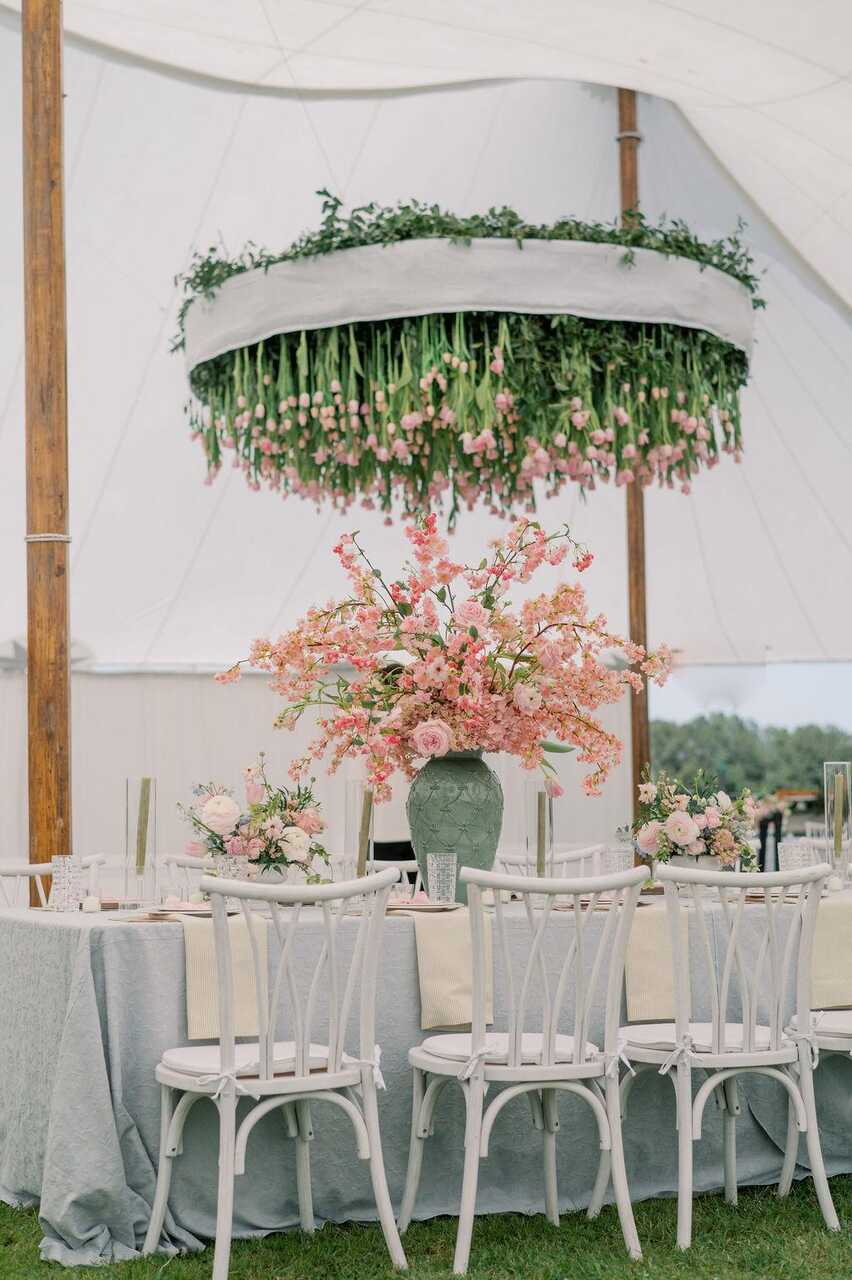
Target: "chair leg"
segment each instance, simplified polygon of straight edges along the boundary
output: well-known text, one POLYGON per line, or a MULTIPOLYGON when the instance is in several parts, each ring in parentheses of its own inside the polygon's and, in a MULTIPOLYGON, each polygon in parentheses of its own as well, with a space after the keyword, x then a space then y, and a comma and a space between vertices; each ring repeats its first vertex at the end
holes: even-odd
POLYGON ((632 1259, 637 1260, 642 1258, 641 1247, 633 1213, 624 1157, 621 1120, 621 1098, 619 1084, 616 1078, 607 1078, 606 1091, 607 1116, 609 1124, 611 1148, 611 1172, 613 1188, 623 1235, 628 1252, 632 1259))
POLYGON ((312 1235, 315 1230, 312 1197, 310 1144, 313 1138, 310 1108, 308 1101, 300 1100, 295 1104, 298 1130, 295 1141, 296 1145, 296 1170, 301 1230, 312 1235))
POLYGON ((480 1067, 465 1086, 466 1110, 464 1169, 460 1210, 453 1268, 455 1275, 464 1275, 467 1270, 471 1244, 478 1178, 484 1097, 484 1079, 480 1067))
MULTIPOLYGON (((610 1182, 611 1172, 611 1151, 601 1149, 596 1179, 587 1212, 587 1217, 592 1220, 599 1215, 610 1182)), ((643 1068, 639 1065, 634 1067, 633 1071, 625 1074, 619 1086, 620 1102, 620 1118, 622 1122, 626 1114, 628 1100, 634 1084, 643 1068)))
POLYGON ((840 1231, 840 1225, 831 1195, 825 1170, 821 1148, 813 1084, 813 1072, 810 1057, 810 1049, 808 1045, 800 1045, 799 1076, 799 1085, 806 1113, 807 1125, 806 1137, 809 1163, 819 1203, 826 1225, 830 1231, 840 1231))
POLYGON ((161 1085, 161 1117, 158 1167, 154 1200, 142 1253, 148 1255, 155 1252, 158 1247, 167 1205, 174 1157, 167 1155, 168 1137, 173 1108, 173 1093, 169 1086, 161 1085))
POLYGON ((413 1087, 411 1128, 409 1153, 405 1184, 398 1222, 398 1229, 401 1234, 405 1233, 412 1217, 421 1175, 426 1136, 421 1131, 421 1112, 425 1091, 425 1073, 416 1067, 412 1071, 413 1087))
POLYGON ((725 1195, 726 1202, 736 1206, 738 1198, 736 1160, 736 1118, 739 1111, 736 1077, 731 1077, 722 1084, 724 1100, 723 1126, 725 1195))
POLYGON ((559 1223, 558 1191, 556 1157, 556 1134, 559 1126, 556 1090, 543 1089, 541 1094, 543 1117, 544 1176, 545 1190, 545 1211, 548 1221, 558 1227, 559 1223))
POLYGON ((223 1092, 217 1102, 219 1117, 219 1155, 216 1234, 212 1280, 227 1280, 228 1276, 233 1222, 235 1143, 236 1093, 233 1083, 223 1092))
POLYGON ((396 1269, 407 1269, 407 1262, 398 1231, 388 1189, 382 1150, 376 1093, 376 1087, 370 1069, 362 1074, 363 1113, 369 1140, 371 1177, 376 1204, 384 1236, 393 1265, 396 1269))
POLYGON ((678 1200, 677 1223, 677 1247, 684 1250, 690 1248, 692 1229, 693 1160, 692 1093, 690 1066, 681 1060, 677 1065, 676 1089, 678 1137, 678 1200))
POLYGON ((799 1134, 796 1119, 796 1113, 792 1101, 788 1096, 787 1126, 784 1159, 777 1189, 777 1194, 780 1199, 788 1196, 792 1185, 798 1154, 799 1134))

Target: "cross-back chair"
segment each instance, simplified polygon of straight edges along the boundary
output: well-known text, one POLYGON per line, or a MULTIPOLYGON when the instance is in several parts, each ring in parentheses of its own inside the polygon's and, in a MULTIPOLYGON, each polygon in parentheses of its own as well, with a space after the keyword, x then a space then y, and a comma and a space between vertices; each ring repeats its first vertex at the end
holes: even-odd
POLYGON ((220 1037, 216 1045, 195 1045, 165 1051, 155 1073, 161 1088, 161 1134, 156 1193, 143 1252, 152 1253, 159 1245, 174 1160, 180 1153, 182 1133, 189 1109, 203 1096, 213 1100, 219 1115, 219 1176, 213 1280, 226 1280, 229 1266, 235 1177, 244 1172, 248 1139, 256 1123, 270 1111, 281 1108, 296 1146, 296 1176, 302 1229, 314 1231, 308 1143, 312 1137, 311 1103, 331 1103, 344 1111, 354 1128, 359 1158, 369 1161, 378 1214, 394 1267, 405 1268, 406 1261, 394 1219, 383 1163, 376 1090, 383 1086, 379 1065, 380 1051, 375 1041, 375 1005, 377 969, 387 898, 399 872, 394 867, 354 881, 334 884, 278 886, 204 877, 200 887, 212 899, 220 1037), (225 913, 228 898, 237 904, 249 937, 257 997, 258 1038, 249 1043, 237 1043, 234 1031, 232 928, 225 913), (297 956, 316 945, 316 929, 321 930, 322 946, 310 980, 299 984, 297 956), (278 943, 278 956, 268 967, 258 932, 268 924, 252 907, 270 908, 270 940, 278 943), (340 927, 352 899, 357 898, 362 916, 344 931, 353 945, 346 945, 340 927), (353 1056, 346 1052, 350 1015, 357 1017, 358 1043, 353 1056), (239 1098, 252 1098, 255 1103, 237 1126, 236 1113, 239 1098), (287 1039, 278 1038, 283 1025, 287 1039))
POLYGON ((559 1092, 573 1093, 589 1104, 597 1123, 601 1152, 598 1178, 611 1175, 623 1234, 630 1256, 640 1258, 641 1251, 633 1217, 622 1149, 618 1072, 618 1035, 626 946, 638 895, 650 872, 640 867, 614 876, 566 879, 506 875, 463 868, 460 879, 467 885, 472 937, 473 975, 472 1031, 468 1034, 434 1034, 409 1052, 414 1087, 409 1163, 399 1222, 404 1233, 412 1216, 421 1173, 425 1140, 433 1131, 436 1102, 448 1083, 458 1081, 466 1102, 464 1174, 454 1264, 455 1274, 464 1274, 468 1267, 480 1160, 488 1155, 490 1134, 502 1108, 519 1095, 528 1094, 535 1126, 543 1134, 545 1207, 549 1221, 559 1224, 556 1154, 559 1092), (483 893, 494 894, 495 952, 502 962, 506 1012, 502 1031, 486 1032, 486 922, 483 893), (557 902, 567 903, 574 928, 549 928, 557 902), (604 1011, 603 1046, 590 1041, 591 1019, 602 1003, 604 1011), (511 920, 527 931, 528 945, 512 948, 509 933, 511 920), (507 1086, 486 1106, 485 1095, 492 1083, 507 1086), (520 896, 523 907, 504 905, 504 892, 520 896))
POLYGON ((211 871, 214 866, 214 860, 187 854, 167 854, 162 857, 160 861, 168 891, 183 900, 187 900, 198 891, 201 877, 211 871))
MULTIPOLYGON (((50 863, 21 863, 0 863, 0 905, 11 906, 24 905, 29 902, 29 886, 34 883, 41 908, 47 906, 48 896, 44 881, 50 877, 50 863)), ((100 869, 106 862, 106 855, 91 855, 81 859, 81 865, 86 874, 86 894, 97 894, 100 882, 100 869)))
MULTIPOLYGON (((550 877, 560 877, 586 875, 599 875, 603 873, 602 858, 606 848, 602 843, 587 846, 555 850, 546 858, 546 875, 550 877)), ((537 875, 536 852, 523 849, 498 850, 497 861, 502 872, 508 875, 537 875)))
POLYGON ((677 1245, 684 1250, 692 1243, 693 1145, 701 1136, 705 1103, 716 1092, 723 1116, 725 1200, 737 1202, 736 1148, 737 1078, 754 1072, 775 1080, 786 1090, 793 1120, 778 1194, 790 1190, 786 1173, 791 1150, 794 1158, 799 1131, 805 1133, 813 1179, 823 1217, 830 1231, 839 1229, 822 1158, 813 1090, 811 1031, 800 1034, 788 1022, 795 1008, 798 1027, 810 1028, 811 960, 818 905, 830 868, 823 864, 774 873, 737 873, 657 865, 654 877, 663 883, 674 978, 675 1020, 669 1023, 631 1024, 620 1031, 634 1073, 625 1076, 622 1088, 624 1108, 638 1073, 654 1069, 671 1079, 676 1093, 678 1140, 678 1190, 677 1245), (696 1019, 689 977, 691 949, 709 990, 709 1021, 696 1019), (696 1069, 706 1073, 693 1101, 692 1072, 696 1069))
POLYGON ((371 865, 373 871, 383 870, 392 867, 396 867, 402 875, 409 879, 412 897, 424 889, 422 874, 416 859, 374 859, 371 865), (413 876, 413 881, 409 878, 413 876))

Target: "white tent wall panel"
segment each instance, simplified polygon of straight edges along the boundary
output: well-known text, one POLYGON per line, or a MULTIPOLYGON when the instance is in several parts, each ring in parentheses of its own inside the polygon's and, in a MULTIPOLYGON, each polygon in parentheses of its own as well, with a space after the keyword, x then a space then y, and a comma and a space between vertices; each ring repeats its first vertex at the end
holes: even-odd
MULTIPOLYGON (((304 751, 312 735, 312 722, 306 716, 293 733, 276 730, 272 723, 282 704, 260 676, 247 676, 237 685, 220 687, 209 674, 150 674, 102 675, 74 672, 72 676, 72 811, 74 848, 81 855, 104 852, 114 864, 124 857, 125 779, 149 775, 157 777, 159 852, 180 852, 192 834, 176 809, 179 802, 189 804, 194 783, 213 781, 231 786, 242 800, 242 769, 265 750, 270 780, 286 782, 289 763, 304 751)), ((0 860, 27 859, 26 781, 26 683, 22 673, 0 673, 0 813, 4 832, 0 860)), ((591 842, 611 839, 616 828, 629 820, 630 796, 628 769, 624 764, 614 770, 599 799, 585 799, 581 783, 585 769, 571 756, 552 756, 567 794, 556 802, 557 840, 591 842)), ((529 776, 512 756, 488 757, 503 783, 506 800, 503 837, 508 844, 521 845, 525 835, 524 791, 529 776)), ((346 778, 358 776, 356 763, 329 777, 321 762, 316 769, 316 787, 329 828, 323 837, 330 851, 343 848, 346 778)), ((625 701, 603 711, 603 722, 624 740, 629 736, 629 708, 625 701)), ((377 805, 377 837, 393 838, 394 833, 377 805)), ((401 774, 394 785, 405 788, 401 774)))

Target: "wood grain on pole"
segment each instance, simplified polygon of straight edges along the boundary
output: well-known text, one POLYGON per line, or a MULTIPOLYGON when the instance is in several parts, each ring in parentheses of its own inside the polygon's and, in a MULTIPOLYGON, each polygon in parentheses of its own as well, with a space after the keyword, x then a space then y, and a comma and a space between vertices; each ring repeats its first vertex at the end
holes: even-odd
MULTIPOLYGON (((63 172, 62 0, 24 0, 22 11, 24 251, 26 374, 26 477, 28 535, 68 534, 68 468, 65 269, 63 172)), ((28 726, 29 861, 42 862, 71 849, 68 581, 68 543, 63 541, 31 541, 27 545, 28 622, 27 658, 28 726)))
MULTIPOLYGON (((647 647, 646 574, 644 507, 644 493, 641 485, 636 482, 627 486, 627 545, 629 637, 637 644, 647 647)), ((638 170, 638 150, 640 139, 638 135, 636 94, 634 90, 618 89, 618 100, 620 201, 622 224, 629 225, 631 212, 637 210, 639 205, 638 170)), ((633 808, 635 816, 638 799, 638 786, 644 769, 650 765, 650 739, 647 680, 643 680, 642 690, 632 697, 631 720, 631 749, 633 808)))

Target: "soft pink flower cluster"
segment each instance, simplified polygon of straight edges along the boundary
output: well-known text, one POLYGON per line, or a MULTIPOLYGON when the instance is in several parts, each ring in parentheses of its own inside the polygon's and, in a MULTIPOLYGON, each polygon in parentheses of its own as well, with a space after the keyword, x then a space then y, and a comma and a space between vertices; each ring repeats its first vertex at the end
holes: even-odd
POLYGON ((756 864, 750 841, 756 810, 750 791, 745 790, 735 800, 722 790, 713 790, 700 774, 689 789, 662 773, 654 780, 649 779, 639 786, 640 811, 634 826, 637 847, 644 857, 667 862, 672 855, 712 855, 718 857, 722 866, 733 866, 739 860, 744 869, 750 869, 756 864))
MULTIPOLYGON (((591 768, 584 781, 587 792, 594 795, 622 754, 622 743, 595 718, 598 708, 619 701, 627 688, 641 686, 642 673, 663 684, 671 658, 664 648, 652 654, 609 632, 605 618, 590 613, 582 585, 574 578, 511 609, 507 598, 513 583, 527 583, 542 566, 561 566, 570 552, 575 569, 585 569, 592 557, 563 531, 548 537, 538 524, 520 518, 476 568, 455 563, 433 513, 406 530, 414 556, 399 579, 386 580, 350 533, 334 549, 351 582, 351 592, 343 601, 310 610, 297 626, 275 640, 255 640, 248 662, 273 674, 272 688, 288 702, 277 723, 291 728, 307 707, 323 708, 317 739, 291 770, 294 779, 303 776, 311 762, 329 753, 332 772, 345 757, 363 756, 377 801, 389 797, 389 778, 398 769, 411 778, 418 761, 453 750, 479 749, 516 755, 526 768, 540 767, 553 776, 545 752, 548 738, 571 745, 591 768), (633 669, 619 670, 605 662, 610 651, 622 650, 633 669)), ((239 677, 239 664, 217 678, 226 682, 239 677)))

